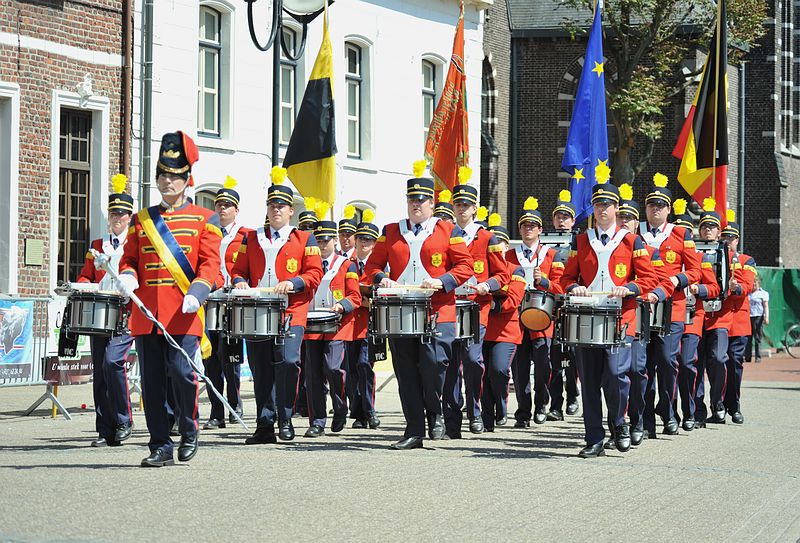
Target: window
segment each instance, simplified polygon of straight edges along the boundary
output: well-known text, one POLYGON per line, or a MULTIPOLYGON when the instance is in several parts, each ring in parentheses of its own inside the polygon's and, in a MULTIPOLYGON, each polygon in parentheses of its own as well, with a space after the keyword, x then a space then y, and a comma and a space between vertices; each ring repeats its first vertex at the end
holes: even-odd
POLYGON ((347 104, 348 156, 360 159, 362 155, 361 144, 362 102, 362 88, 363 76, 362 53, 361 47, 348 42, 345 46, 346 52, 346 64, 347 104))
POLYGON ((195 194, 195 204, 206 209, 213 211, 215 210, 215 203, 216 191, 211 189, 204 189, 198 190, 195 194))
POLYGON ((432 61, 426 60, 422 60, 422 87, 423 109, 423 145, 427 140, 429 128, 432 121, 436 105, 437 82, 436 71, 436 66, 432 61))
POLYGON ((222 16, 220 12, 207 6, 201 6, 200 11, 199 31, 200 39, 199 43, 198 72, 198 131, 203 134, 220 136, 220 120, 221 88, 220 65, 222 50, 221 27, 222 16))
POLYGON ((90 205, 92 129, 92 114, 88 112, 68 109, 61 109, 59 148, 58 264, 57 280, 75 281, 82 267, 89 244, 90 205))
MULTIPOLYGON (((281 90, 280 107, 280 144, 286 146, 289 142, 293 129, 296 115, 297 81, 297 61, 287 57, 281 47, 280 85, 281 90)), ((283 27, 283 40, 292 57, 296 56, 297 44, 297 32, 289 28, 283 27)), ((275 47, 280 47, 276 42, 275 47)))

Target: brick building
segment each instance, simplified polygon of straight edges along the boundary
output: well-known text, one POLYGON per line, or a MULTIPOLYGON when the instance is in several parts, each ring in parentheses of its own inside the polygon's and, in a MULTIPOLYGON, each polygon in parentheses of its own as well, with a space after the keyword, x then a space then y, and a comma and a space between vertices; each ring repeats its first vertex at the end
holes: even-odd
MULTIPOLYGON (((796 179, 800 170, 800 75, 797 64, 800 41, 793 31, 800 21, 800 9, 791 2, 780 3, 770 0, 770 11, 765 24, 767 33, 758 46, 746 55, 744 80, 745 118, 740 119, 741 65, 729 65, 729 168, 728 201, 744 218, 744 249, 763 265, 800 266, 797 229, 800 218, 786 212, 800 204, 796 179), (738 206, 738 185, 742 144, 744 148, 744 214, 738 206), (746 127, 742 138, 741 120, 746 127)), ((569 177, 560 167, 586 42, 585 38, 571 39, 563 25, 564 19, 589 19, 589 12, 583 14, 559 5, 558 0, 508 0, 508 19, 489 18, 486 26, 487 48, 499 49, 501 44, 488 42, 488 37, 497 35, 507 24, 510 32, 511 69, 505 83, 511 90, 508 97, 509 117, 498 122, 507 124, 510 133, 508 155, 509 183, 507 189, 508 205, 511 209, 506 218, 509 225, 514 225, 524 199, 529 195, 537 196, 545 213, 550 209, 559 191, 568 186, 569 177)), ((665 112, 663 135, 655 144, 651 161, 634 183, 635 196, 641 200, 647 185, 655 172, 660 171, 670 177, 672 190, 679 196, 686 196, 676 179, 679 161, 670 156, 696 88, 691 87, 675 98, 665 112)), ((688 68, 701 67, 705 53, 698 51, 685 62, 688 68)), ((614 130, 609 126, 609 145, 613 156, 614 130)), ((643 146, 639 143, 634 152, 641 152, 643 146)))
POLYGON ((121 102, 123 62, 123 0, 50 0, 32 1, 12 0, 0 3, 0 293, 16 293, 22 295, 43 295, 51 292, 58 280, 75 278, 84 258, 89 240, 105 233, 104 218, 110 176, 119 171, 123 163, 122 112, 121 102))

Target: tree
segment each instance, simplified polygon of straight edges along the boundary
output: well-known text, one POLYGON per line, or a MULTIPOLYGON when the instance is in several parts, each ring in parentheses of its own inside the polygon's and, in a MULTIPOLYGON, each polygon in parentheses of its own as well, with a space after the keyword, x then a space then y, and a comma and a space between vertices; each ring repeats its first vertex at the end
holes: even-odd
MULTIPOLYGON (((662 135, 664 110, 671 100, 692 84, 703 68, 685 70, 685 62, 697 48, 706 48, 714 30, 716 6, 712 0, 605 0, 603 8, 605 54, 609 61, 606 89, 609 119, 614 126, 617 148, 613 161, 614 178, 620 183, 631 183, 650 161, 655 143, 662 135)), ((729 48, 729 62, 737 62, 744 49, 752 47, 763 34, 767 8, 766 0, 728 0, 727 9, 730 43, 736 46, 729 48)), ((588 31, 591 22, 569 19, 564 24, 574 36, 588 31)), ((592 9, 596 0, 561 0, 561 4, 576 9, 592 9)))

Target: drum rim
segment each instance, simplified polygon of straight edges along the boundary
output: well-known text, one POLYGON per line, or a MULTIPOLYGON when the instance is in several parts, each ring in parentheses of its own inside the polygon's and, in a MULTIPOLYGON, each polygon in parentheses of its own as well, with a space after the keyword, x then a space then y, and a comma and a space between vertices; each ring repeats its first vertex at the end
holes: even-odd
POLYGON ((69 302, 76 301, 91 301, 95 302, 100 301, 105 301, 118 303, 122 305, 125 305, 123 296, 119 294, 94 292, 83 292, 77 291, 69 295, 68 300, 69 302))

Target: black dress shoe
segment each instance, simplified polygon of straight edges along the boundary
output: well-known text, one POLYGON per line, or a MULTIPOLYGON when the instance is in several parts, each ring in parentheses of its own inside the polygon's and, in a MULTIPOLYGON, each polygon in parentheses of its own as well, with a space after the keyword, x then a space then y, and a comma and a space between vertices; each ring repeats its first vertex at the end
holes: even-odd
POLYGON ((603 449, 606 450, 614 450, 616 447, 616 445, 613 439, 614 438, 611 438, 604 442, 603 449))
POLYGON ((553 408, 548 412, 546 417, 547 421, 564 421, 564 416, 563 412, 559 409, 553 408))
POLYGON ((618 451, 622 452, 626 452, 630 449, 631 445, 631 441, 630 428, 628 424, 623 424, 615 428, 614 437, 616 447, 618 451))
POLYGON ((183 436, 180 441, 178 449, 178 460, 182 462, 189 462, 195 455, 198 448, 198 434, 191 436, 183 436))
POLYGON ((172 465, 175 463, 172 455, 167 453, 160 448, 141 461, 141 467, 160 467, 172 465))
POLYGON ((280 424, 279 439, 283 441, 289 441, 293 440, 295 436, 295 432, 293 427, 290 421, 285 421, 280 424))
POLYGON ((356 419, 353 423, 351 427, 355 429, 363 429, 367 428, 367 421, 366 421, 360 419, 356 419))
POLYGON ((376 429, 380 426, 381 422, 381 420, 374 414, 372 414, 369 419, 368 418, 367 424, 370 429, 376 429))
POLYGON ((515 425, 514 423, 514 428, 528 428, 530 425, 530 421, 524 420, 516 420, 515 425))
POLYGON ((117 426, 115 433, 114 440, 120 443, 130 438, 132 431, 132 423, 126 423, 121 425, 117 426))
POLYGON ((346 418, 341 418, 343 419, 335 419, 332 421, 331 428, 331 432, 334 433, 338 433, 342 431, 345 427, 346 423, 346 418))
POLYGON ((277 443, 277 439, 274 432, 274 428, 257 428, 253 435, 249 437, 245 440, 245 445, 264 444, 272 444, 277 443))
POLYGON ((218 429, 225 428, 226 424, 223 419, 211 418, 204 424, 203 429, 207 430, 214 429, 218 429))
POLYGON ((706 419, 706 424, 726 424, 725 411, 714 411, 712 415, 706 419))
POLYGON ((475 419, 470 422, 469 428, 471 433, 476 434, 480 434, 484 432, 484 425, 482 421, 478 419, 475 419))
POLYGON ((121 442, 117 441, 113 438, 98 437, 97 439, 93 440, 90 444, 91 447, 99 448, 108 446, 112 447, 117 446, 122 446, 121 442))
POLYGON ((606 455, 605 454, 604 445, 603 441, 590 445, 585 446, 579 453, 579 457, 584 458, 592 458, 606 455))
POLYGON ((325 431, 323 427, 318 425, 313 425, 308 428, 309 429, 305 432, 304 437, 309 438, 316 438, 324 435, 325 431))
MULTIPOLYGON (((243 409, 240 403, 236 408, 235 410, 237 414, 238 414, 240 418, 243 418, 243 409)), ((238 422, 234 416, 232 415, 234 414, 229 414, 228 417, 228 422, 231 424, 237 424, 238 422)))
POLYGON ((429 437, 433 440, 438 440, 443 439, 445 432, 445 427, 444 420, 442 415, 436 415, 432 425, 429 430, 429 437))
POLYGON ((442 439, 447 440, 455 440, 462 439, 462 435, 460 431, 449 431, 444 433, 444 435, 442 439))
POLYGON ((693 417, 688 417, 683 420, 682 426, 683 430, 688 432, 693 430, 695 427, 695 421, 693 417))
POLYGON ((744 418, 741 412, 737 411, 731 414, 731 421, 735 424, 743 424, 744 422, 744 418))
POLYGON ((390 448, 396 450, 407 450, 421 448, 423 447, 423 438, 419 437, 408 437, 410 438, 405 438, 391 445, 390 448))
POLYGON ((694 425, 694 429, 699 429, 706 428, 706 422, 703 418, 703 420, 695 420, 694 425))
POLYGON ((678 423, 676 419, 672 418, 671 419, 664 421, 664 426, 663 433, 667 435, 678 435, 678 423))
POLYGON ((568 402, 566 410, 566 414, 572 416, 570 415, 574 415, 578 412, 579 406, 578 402, 575 400, 568 402))
POLYGON ((639 446, 644 439, 644 430, 635 428, 630 430, 630 434, 631 446, 639 446))
POLYGON ((543 424, 547 419, 547 415, 544 409, 542 407, 541 409, 537 409, 535 413, 534 414, 533 420, 535 424, 543 424))
POLYGON ((506 416, 502 416, 502 417, 495 420, 495 425, 498 426, 504 426, 506 425, 508 420, 506 416))

